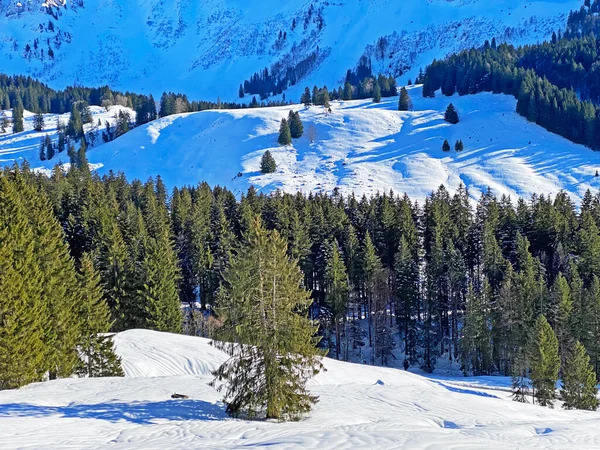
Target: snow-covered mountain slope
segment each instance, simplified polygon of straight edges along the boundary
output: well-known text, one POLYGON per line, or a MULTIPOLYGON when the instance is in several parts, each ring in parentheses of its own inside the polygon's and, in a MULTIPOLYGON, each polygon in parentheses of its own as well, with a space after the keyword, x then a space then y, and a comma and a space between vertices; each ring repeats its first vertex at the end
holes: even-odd
POLYGON ((362 55, 371 57, 374 72, 398 75, 403 71, 402 81, 415 76, 419 68, 450 52, 481 45, 492 38, 517 44, 532 43, 548 38, 552 31, 564 28, 568 12, 581 6, 582 0, 407 0, 400 1, 382 0, 306 0, 301 2, 286 0, 265 0, 258 2, 235 0, 142 0, 122 2, 111 0, 3 0, 0 6, 0 72, 29 74, 59 89, 72 84, 109 85, 113 88, 155 94, 165 91, 180 91, 193 98, 216 99, 236 99, 240 82, 266 67, 284 73, 288 67, 301 66, 299 84, 288 92, 288 98, 298 98, 304 85, 337 85, 350 67, 355 67, 362 55))
MULTIPOLYGON (((58 139, 58 127, 59 121, 64 127, 69 122, 70 113, 60 115, 52 114, 44 114, 44 129, 38 132, 34 130, 34 114, 28 111, 24 111, 24 132, 12 134, 12 124, 8 126, 5 133, 0 133, 0 165, 11 165, 16 161, 21 162, 24 158, 31 163, 34 168, 38 167, 40 160, 39 154, 41 141, 48 134, 56 147, 58 139)), ((104 130, 107 122, 114 128, 117 122, 118 114, 122 111, 129 114, 130 118, 135 122, 136 112, 130 108, 114 105, 106 109, 102 107, 92 106, 90 110, 92 114, 92 123, 84 124, 83 128, 86 133, 92 130, 96 131, 96 145, 102 144, 101 134, 104 130)), ((63 163, 68 163, 69 159, 66 152, 61 155, 57 155, 55 159, 48 162, 47 166, 52 167, 61 157, 63 163)), ((4 111, 8 120, 12 122, 12 110, 4 111)), ((102 166, 92 164, 91 168, 96 169, 102 166)))
MULTIPOLYGON (((264 191, 280 189, 290 192, 331 191, 337 186, 344 193, 368 194, 392 190, 421 201, 442 183, 452 192, 462 183, 469 188, 472 198, 477 199, 489 186, 497 195, 510 194, 514 199, 536 193, 555 194, 564 188, 577 202, 587 188, 600 188, 600 178, 594 175, 600 168, 600 154, 553 134, 534 124, 529 123, 515 112, 515 98, 487 93, 470 96, 448 98, 440 95, 433 99, 423 99, 418 86, 410 89, 414 104, 414 112, 397 112, 397 96, 375 104, 369 100, 332 103, 332 114, 327 114, 322 107, 296 106, 304 123, 304 136, 293 143, 293 147, 280 147, 277 143, 279 121, 289 113, 289 107, 223 111, 208 111, 167 117, 133 130, 114 141, 88 150, 88 160, 102 173, 112 170, 125 172, 128 177, 144 179, 160 174, 169 187, 206 181, 212 185, 226 186, 239 194, 252 185, 264 191), (278 163, 277 173, 265 175, 259 172, 261 156, 269 148, 278 163), (456 105, 461 115, 460 123, 452 126, 443 120, 444 111, 451 101, 456 105), (464 152, 454 152, 454 143, 460 139, 465 144, 464 152), (444 138, 453 146, 450 152, 442 152, 444 138)), ((0 136, 0 158, 5 164, 26 158, 32 166, 50 168, 61 159, 68 162, 66 154, 59 155, 42 166, 37 155, 38 136, 35 132, 0 136)))
POLYGON ((600 445, 598 431, 599 413, 556 410, 511 401, 508 393, 460 386, 460 379, 433 380, 399 370, 356 365, 326 359, 327 370, 310 382, 310 390, 321 398, 312 413, 304 421, 291 423, 257 422, 230 419, 226 415, 218 393, 207 384, 212 378, 209 372, 227 358, 204 339, 132 329, 116 336, 117 351, 122 355, 127 377, 100 379, 67 379, 29 385, 18 390, 0 392, 0 447, 8 449, 110 449, 227 449, 231 448, 318 449, 502 449, 597 449, 600 445), (171 400, 170 395, 175 392, 189 395, 190 400, 171 400))

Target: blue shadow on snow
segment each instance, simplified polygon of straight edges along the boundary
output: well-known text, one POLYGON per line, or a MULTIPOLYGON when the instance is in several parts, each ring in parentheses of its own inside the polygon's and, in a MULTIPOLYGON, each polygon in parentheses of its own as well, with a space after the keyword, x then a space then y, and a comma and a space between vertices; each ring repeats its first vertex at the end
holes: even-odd
POLYGON ((223 405, 215 404, 197 400, 168 400, 156 402, 108 403, 90 404, 74 404, 66 406, 46 406, 18 403, 0 404, 0 417, 44 417, 57 415, 67 418, 75 418, 105 420, 111 422, 117 422, 123 420, 137 424, 148 424, 157 419, 170 420, 193 420, 208 421, 223 420, 228 417, 223 405))
POLYGON ((498 399, 500 397, 487 393, 473 390, 461 388, 456 387, 447 385, 438 381, 432 380, 435 383, 443 387, 449 391, 457 393, 474 395, 483 397, 494 398, 498 399))

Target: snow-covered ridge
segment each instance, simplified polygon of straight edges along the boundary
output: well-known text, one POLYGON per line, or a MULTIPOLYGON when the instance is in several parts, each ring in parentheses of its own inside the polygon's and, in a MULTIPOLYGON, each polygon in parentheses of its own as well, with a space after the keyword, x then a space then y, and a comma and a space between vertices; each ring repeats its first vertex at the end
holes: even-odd
MULTIPOLYGON (((130 178, 146 179, 160 174, 169 187, 195 184, 202 181, 227 187, 239 195, 252 185, 265 192, 280 189, 289 192, 331 191, 337 187, 342 193, 371 194, 393 190, 401 195, 404 191, 419 202, 443 183, 452 193, 463 182, 475 201, 489 186, 496 195, 509 194, 514 199, 542 193, 552 195, 564 189, 578 203, 586 190, 600 188, 600 177, 594 176, 600 168, 600 153, 569 141, 525 120, 515 112, 515 98, 485 93, 469 96, 448 98, 439 94, 433 99, 424 99, 418 86, 409 89, 415 108, 409 112, 397 112, 398 97, 384 99, 379 105, 367 100, 332 103, 332 114, 319 107, 294 106, 304 122, 304 135, 287 148, 277 145, 279 124, 292 107, 233 110, 216 110, 170 116, 137 128, 112 142, 88 149, 88 159, 103 174, 110 170, 123 172, 130 178), (260 174, 260 159, 265 150, 270 150, 277 162, 277 171, 272 174, 260 174), (458 125, 450 125, 442 119, 449 102, 454 102, 462 118, 458 125), (465 148, 462 152, 453 151, 456 140, 462 140, 465 148), (449 153, 441 150, 445 138, 453 148, 449 153)), ((69 162, 66 154, 56 155, 52 161, 40 162, 38 155, 39 133, 28 131, 15 135, 0 135, 0 163, 7 164, 27 159, 34 168, 51 169, 58 161, 69 162)), ((26 119, 26 127, 30 130, 32 126, 26 119)))
POLYGON ((208 383, 213 379, 208 370, 219 365, 227 356, 214 348, 207 339, 141 330, 131 330, 115 336, 116 350, 122 357, 127 376, 123 378, 88 379, 65 379, 33 384, 17 390, 0 391, 0 448, 55 449, 71 448, 84 449, 177 449, 204 448, 337 449, 342 448, 365 449, 410 449, 451 450, 469 448, 502 449, 524 448, 533 449, 598 448, 598 413, 577 411, 552 410, 535 405, 512 402, 506 392, 466 386, 459 379, 429 379, 404 371, 325 360, 326 369, 309 383, 309 389, 321 399, 306 420, 292 423, 252 422, 227 418, 220 396, 208 383), (189 400, 173 400, 169 397, 175 392, 189 395, 189 400))
POLYGON ((286 67, 317 53, 318 64, 288 94, 288 98, 297 98, 305 85, 335 85, 342 79, 347 69, 355 66, 363 54, 370 56, 376 72, 398 75, 405 70, 401 82, 414 77, 419 68, 448 53, 483 44, 484 40, 493 38, 518 44, 546 40, 551 32, 564 27, 569 10, 579 8, 582 0, 436 0, 374 1, 346 0, 331 1, 317 0, 300 2, 268 0, 257 3, 238 0, 208 0, 200 2, 173 0, 154 0, 122 2, 94 0, 73 0, 60 7, 34 0, 0 2, 0 72, 29 74, 59 89, 71 84, 108 85, 116 89, 158 94, 164 91, 180 91, 193 98, 232 100, 236 98, 239 84, 256 72, 274 65, 286 67))

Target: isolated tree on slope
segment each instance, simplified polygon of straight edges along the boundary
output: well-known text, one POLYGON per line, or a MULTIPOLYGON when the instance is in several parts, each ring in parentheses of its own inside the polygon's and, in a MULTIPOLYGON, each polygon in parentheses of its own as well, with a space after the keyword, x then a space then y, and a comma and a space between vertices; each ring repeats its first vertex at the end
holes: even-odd
POLYGON ((412 101, 405 87, 402 87, 400 93, 399 103, 398 108, 399 111, 410 111, 412 108, 412 101))
POLYGON ((317 326, 312 325, 306 314, 312 302, 309 292, 303 288, 303 275, 296 262, 287 255, 287 241, 276 231, 267 231, 262 224, 260 218, 256 217, 246 235, 246 241, 224 275, 224 283, 221 291, 218 312, 223 322, 218 335, 222 342, 216 342, 217 346, 227 351, 231 357, 214 372, 215 378, 213 384, 224 382, 218 389, 225 389, 225 401, 228 413, 234 416, 244 415, 252 419, 264 416, 269 419, 296 419, 310 410, 317 399, 306 390, 306 380, 317 374, 322 366, 320 360, 321 353, 316 349, 317 340, 314 336, 317 330, 317 326))
POLYGON ((275 160, 271 154, 269 150, 266 150, 261 159, 261 172, 265 174, 270 173, 272 173, 276 171, 276 164, 275 160))
POLYGON ((13 109, 13 133, 18 133, 24 131, 24 124, 23 117, 24 111, 22 103, 19 101, 17 105, 13 109))
POLYGON ((292 144, 292 140, 290 128, 287 120, 285 118, 281 121, 279 133, 278 142, 280 145, 285 146, 292 144))
POLYGON ((598 391, 596 375, 593 367, 590 363, 590 358, 585 348, 580 342, 576 342, 571 349, 563 369, 562 395, 565 409, 573 409, 596 410, 599 404, 597 396, 598 391))
POLYGON ((302 135, 304 130, 302 121, 298 112, 290 111, 288 118, 288 122, 290 129, 291 137, 295 139, 300 138, 302 135))
POLYGON ((535 390, 535 396, 540 405, 552 407, 556 396, 555 388, 560 367, 559 344, 555 334, 544 315, 540 315, 537 319, 533 333, 530 349, 531 378, 533 387, 535 390))
POLYGON ((448 105, 448 106, 445 113, 445 121, 452 124, 457 124, 459 121, 459 116, 457 111, 453 104, 452 103, 448 105))
POLYGON ((39 132, 43 130, 45 126, 45 123, 43 115, 41 113, 37 113, 34 117, 34 130, 39 132))
POLYGON ((0 133, 6 133, 9 123, 8 119, 4 111, 0 111, 0 133))
POLYGON ((446 152, 449 151, 450 151, 450 145, 448 141, 449 140, 445 140, 442 146, 442 150, 446 152))

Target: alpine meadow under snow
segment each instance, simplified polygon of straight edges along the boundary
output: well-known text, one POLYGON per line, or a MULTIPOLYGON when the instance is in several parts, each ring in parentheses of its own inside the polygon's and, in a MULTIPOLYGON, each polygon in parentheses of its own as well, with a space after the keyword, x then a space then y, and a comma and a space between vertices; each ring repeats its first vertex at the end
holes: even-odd
MULTIPOLYGON (((159 174, 168 186, 195 185, 199 180, 227 187, 240 195, 252 185, 266 192, 278 189, 288 192, 330 192, 337 187, 342 193, 371 194, 392 190, 420 201, 443 184, 452 192, 462 183, 475 201, 489 186, 496 195, 509 194, 515 200, 520 196, 528 198, 535 193, 555 194, 563 189, 578 203, 586 190, 600 187, 600 178, 594 176, 600 166, 600 154, 549 132, 515 113, 516 100, 509 96, 487 93, 465 96, 422 98, 420 87, 408 88, 415 110, 407 112, 397 111, 398 97, 386 98, 376 105, 370 99, 332 103, 331 113, 318 106, 293 106, 237 110, 215 110, 169 116, 137 128, 111 142, 91 148, 87 151, 88 160, 100 174, 122 171, 129 177, 144 180, 159 174), (298 111, 304 124, 304 135, 290 146, 278 146, 277 136, 281 119, 288 116, 290 109, 298 111), (269 150, 276 160, 277 172, 270 174, 260 173, 260 160, 265 150, 269 150), (451 101, 460 113, 460 122, 454 126, 444 121, 444 111, 451 101), (456 152, 453 146, 458 139, 464 142, 464 151, 456 152), (450 153, 442 150, 444 139, 452 144, 450 153)), ((67 154, 58 154, 52 161, 39 162, 39 140, 46 132, 37 133, 29 128, 25 133, 0 135, 0 159, 4 165, 28 160, 33 168, 50 169, 59 161, 68 162, 67 154)), ((93 108, 94 120, 102 112, 102 108, 93 108)), ((52 125, 56 119, 51 118, 46 121, 52 125)), ((112 109, 106 116, 115 115, 112 109)))
POLYGON ((395 369, 371 367, 329 360, 325 361, 326 370, 309 383, 309 389, 321 398, 310 416, 301 422, 284 423, 247 421, 228 418, 220 395, 207 384, 213 379, 211 373, 228 357, 210 345, 206 339, 133 329, 116 335, 115 342, 127 378, 67 379, 29 385, 19 390, 0 392, 0 448, 87 449, 133 449, 166 448, 172 449, 287 448, 353 449, 402 448, 437 450, 460 449, 564 449, 568 448, 595 449, 600 446, 597 412, 555 410, 512 401, 508 392, 479 380, 479 385, 457 378, 431 379, 395 369), (170 400, 174 392, 189 395, 189 400, 170 400))

